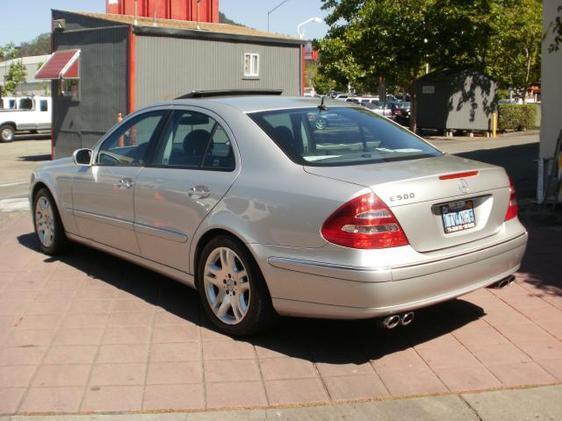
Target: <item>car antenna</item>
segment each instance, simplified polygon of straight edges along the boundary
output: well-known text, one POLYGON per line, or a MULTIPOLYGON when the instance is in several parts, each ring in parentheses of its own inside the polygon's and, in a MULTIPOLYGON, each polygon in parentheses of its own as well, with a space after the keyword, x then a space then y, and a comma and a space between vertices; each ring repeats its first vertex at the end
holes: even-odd
POLYGON ((321 102, 318 108, 321 111, 327 111, 328 109, 326 105, 324 103, 326 95, 322 95, 321 98, 321 102))

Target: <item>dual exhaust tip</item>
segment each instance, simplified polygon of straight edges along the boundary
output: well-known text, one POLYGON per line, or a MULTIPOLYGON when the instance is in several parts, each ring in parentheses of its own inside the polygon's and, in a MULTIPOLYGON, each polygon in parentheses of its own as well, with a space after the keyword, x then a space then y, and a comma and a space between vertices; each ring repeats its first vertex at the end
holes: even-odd
POLYGON ((407 312, 400 315, 397 314, 388 316, 382 320, 382 324, 384 328, 389 329, 393 329, 399 325, 406 326, 412 323, 414 319, 414 312, 407 312))
MULTIPOLYGON (((414 319, 414 312, 408 312, 401 314, 396 314, 385 317, 382 322, 382 326, 387 329, 393 329, 400 325, 405 326, 411 324, 414 319)), ((511 275, 491 285, 494 288, 501 289, 511 284, 515 279, 515 275, 511 275)))
POLYGON ((513 275, 511 275, 503 279, 492 285, 493 288, 500 289, 505 287, 509 285, 515 280, 515 276, 513 275))

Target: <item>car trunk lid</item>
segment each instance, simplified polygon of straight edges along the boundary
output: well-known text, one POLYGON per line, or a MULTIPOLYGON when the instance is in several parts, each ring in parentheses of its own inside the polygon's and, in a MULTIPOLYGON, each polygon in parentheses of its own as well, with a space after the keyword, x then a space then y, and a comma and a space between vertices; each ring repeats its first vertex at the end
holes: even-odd
POLYGON ((368 187, 389 206, 403 229, 412 247, 420 252, 427 252, 456 246, 474 241, 492 235, 498 231, 503 223, 509 200, 509 181, 505 171, 500 167, 448 155, 438 157, 376 164, 335 167, 305 166, 305 171, 317 175, 348 182, 364 187, 368 187), (461 211, 473 207, 474 227, 471 220, 465 220, 470 211, 461 211), (453 213, 447 217, 447 223, 445 223, 442 213, 453 213), (446 232, 446 224, 450 232, 446 232))

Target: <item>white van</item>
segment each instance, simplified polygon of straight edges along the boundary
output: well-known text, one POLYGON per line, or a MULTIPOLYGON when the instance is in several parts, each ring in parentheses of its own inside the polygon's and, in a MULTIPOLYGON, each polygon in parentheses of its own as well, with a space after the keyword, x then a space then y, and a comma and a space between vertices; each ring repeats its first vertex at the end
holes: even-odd
POLYGON ((19 132, 35 132, 51 129, 51 113, 52 101, 51 97, 35 96, 30 97, 3 97, 0 112, 0 142, 9 142, 14 140, 15 134, 19 132))

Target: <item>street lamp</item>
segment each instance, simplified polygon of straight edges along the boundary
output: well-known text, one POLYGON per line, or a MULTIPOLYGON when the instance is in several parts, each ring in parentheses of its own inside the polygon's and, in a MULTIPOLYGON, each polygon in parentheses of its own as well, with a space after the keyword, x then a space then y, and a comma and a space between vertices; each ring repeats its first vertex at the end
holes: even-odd
POLYGON ((276 6, 267 12, 267 30, 269 33, 270 29, 270 17, 271 13, 272 13, 279 8, 284 4, 288 2, 290 0, 284 0, 276 6))
POLYGON ((312 22, 317 23, 321 23, 323 22, 322 18, 318 17, 312 17, 299 24, 297 27, 297 31, 299 35, 300 39, 304 39, 304 32, 302 28, 307 24, 312 22))

